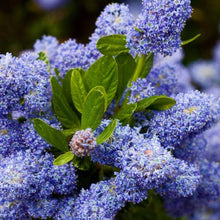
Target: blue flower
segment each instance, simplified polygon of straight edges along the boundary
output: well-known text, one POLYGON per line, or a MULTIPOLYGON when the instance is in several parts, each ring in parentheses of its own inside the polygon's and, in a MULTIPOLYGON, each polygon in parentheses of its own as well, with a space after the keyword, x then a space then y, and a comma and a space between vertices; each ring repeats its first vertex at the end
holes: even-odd
POLYGON ((58 40, 54 37, 50 36, 47 36, 43 35, 42 38, 37 40, 34 45, 34 50, 36 53, 43 52, 46 54, 51 64, 54 64, 55 56, 56 58, 57 51, 59 44, 58 40))
POLYGON ((50 217, 54 217, 52 216, 56 213, 58 205, 59 205, 59 201, 58 199, 48 198, 49 199, 34 200, 30 200, 27 204, 28 210, 27 208, 27 213, 33 218, 37 218, 46 219, 50 217))
POLYGON ((194 136, 190 136, 187 138, 183 139, 183 140, 179 146, 174 149, 173 153, 175 157, 187 161, 191 163, 194 163, 195 161, 205 159, 207 155, 206 151, 207 145, 207 141, 204 134, 206 131, 205 132, 194 136))
POLYGON ((181 42, 180 35, 182 31, 186 21, 191 15, 192 11, 190 4, 190 0, 179 0, 175 1, 171 0, 163 0, 159 1, 155 0, 143 0, 142 3, 143 8, 141 13, 136 21, 132 30, 128 32, 127 37, 127 46, 131 49, 132 53, 145 54, 149 52, 154 53, 160 53, 166 55, 170 55, 177 50, 180 46, 181 42))
POLYGON ((166 63, 156 63, 158 64, 154 66, 148 75, 146 79, 147 79, 147 83, 151 83, 152 87, 156 88, 155 89, 155 95, 165 95, 169 96, 175 92, 177 88, 178 84, 177 83, 177 77, 175 72, 175 68, 173 66, 166 63))
POLYGON ((48 88, 50 85, 48 79, 49 74, 47 71, 47 66, 43 61, 37 60, 37 55, 33 53, 27 53, 18 58, 13 57, 9 54, 1 55, 0 67, 0 117, 6 117, 14 111, 18 111, 27 118, 34 117, 47 110, 50 106, 50 97, 48 88))
POLYGON ((218 163, 212 162, 208 162, 207 160, 203 160, 196 163, 197 167, 198 166, 201 177, 200 183, 198 186, 196 190, 191 196, 183 198, 184 197, 176 198, 176 199, 171 196, 171 197, 168 196, 164 196, 165 202, 165 207, 169 213, 173 216, 176 216, 189 215, 196 211, 201 210, 201 208, 207 207, 210 203, 217 201, 218 202, 220 194, 220 186, 219 182, 220 176, 219 167, 220 169, 220 164, 218 163))
POLYGON ((25 144, 23 143, 22 136, 22 131, 21 126, 17 121, 13 121, 8 119, 0 119, 0 155, 4 157, 6 157, 10 155, 12 153, 14 153, 24 148, 25 148, 25 144))
POLYGON ((216 67, 215 63, 212 61, 204 61, 200 60, 190 64, 189 68, 192 79, 194 82, 203 88, 207 88, 211 87, 217 83, 219 81, 220 83, 220 74, 217 72, 219 71, 216 67))
POLYGON ((112 4, 107 5, 103 11, 102 11, 100 16, 97 18, 95 31, 90 38, 92 42, 96 43, 99 38, 104 36, 118 34, 122 34, 124 35, 128 33, 129 29, 133 26, 134 22, 134 18, 130 12, 129 13, 129 9, 127 5, 123 4, 112 3, 112 4))
POLYGON ((65 76, 66 72, 72 68, 78 68, 87 69, 91 64, 90 57, 90 53, 83 44, 77 43, 75 39, 69 39, 69 40, 59 45, 54 63, 55 63, 55 66, 59 71, 62 78, 65 76))
POLYGON ((220 122, 218 122, 218 123, 206 131, 205 130, 204 135, 207 141, 207 147, 205 152, 206 156, 206 157, 209 161, 213 161, 220 162, 220 134, 219 136, 220 128, 220 122))
POLYGON ((190 91, 192 92, 178 94, 175 98, 176 102, 176 105, 167 111, 161 112, 156 113, 154 117, 149 121, 149 133, 152 135, 157 134, 163 147, 174 147, 180 145, 181 141, 188 137, 192 135, 198 134, 209 128, 219 119, 220 107, 220 100, 213 96, 202 93, 198 91, 190 91))
POLYGON ((129 91, 130 91, 129 98, 128 96, 129 103, 135 103, 145 98, 147 98, 151 96, 155 95, 155 89, 152 85, 147 79, 143 79, 139 78, 136 81, 132 82, 132 83, 131 87, 126 90, 129 91))
POLYGON ((43 155, 36 155, 32 154, 30 150, 25 151, 20 151, 5 158, 1 158, 0 170, 1 174, 0 179, 0 196, 9 201, 19 200, 24 202, 30 198, 35 199, 45 199, 49 197, 54 193, 63 195, 73 193, 76 188, 76 179, 75 170, 73 166, 68 165, 56 167, 53 163, 53 156, 47 153, 43 155), (63 178, 65 175, 65 179, 63 178))

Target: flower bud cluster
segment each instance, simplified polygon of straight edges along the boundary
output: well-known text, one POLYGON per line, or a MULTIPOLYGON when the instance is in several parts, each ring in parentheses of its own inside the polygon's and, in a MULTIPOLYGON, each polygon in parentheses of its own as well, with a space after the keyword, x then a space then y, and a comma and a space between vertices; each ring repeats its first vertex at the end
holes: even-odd
POLYGON ((76 131, 76 132, 73 136, 69 144, 73 153, 78 157, 89 156, 91 151, 95 148, 96 144, 96 141, 91 131, 91 129, 87 128, 89 129, 83 130, 76 131))

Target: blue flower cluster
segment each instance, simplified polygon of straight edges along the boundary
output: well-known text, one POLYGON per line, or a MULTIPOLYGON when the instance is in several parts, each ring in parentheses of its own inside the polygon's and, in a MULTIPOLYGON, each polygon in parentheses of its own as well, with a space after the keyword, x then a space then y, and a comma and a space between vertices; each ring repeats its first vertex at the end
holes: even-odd
POLYGON ((96 43, 97 40, 101 37, 109 35, 118 34, 122 34, 126 35, 132 27, 132 26, 134 22, 134 18, 132 14, 131 14, 127 5, 114 3, 105 7, 104 11, 101 13, 96 22, 96 28, 94 32, 90 38, 90 40, 96 43))
POLYGON ((145 98, 147 98, 156 94, 155 89, 147 80, 148 79, 142 78, 144 79, 138 78, 136 81, 132 82, 132 86, 127 90, 130 91, 129 98, 129 103, 136 103, 136 102, 141 100, 145 98))
POLYGON ((220 67, 219 63, 220 55, 220 42, 218 42, 213 51, 213 58, 210 60, 200 60, 193 62, 189 67, 191 77, 192 75, 192 80, 196 85, 197 86, 208 93, 211 93, 217 96, 219 96, 220 92, 220 67))
MULTIPOLYGON (((192 11, 189 0, 163 0, 159 1, 142 0, 142 12, 136 20, 130 12, 127 5, 114 3, 106 6, 96 23, 96 28, 87 45, 77 43, 75 39, 70 39, 60 44, 56 38, 51 36, 44 36, 34 44, 33 51, 24 53, 17 58, 8 53, 0 56, 0 219, 31 219, 35 218, 60 220, 67 219, 114 219, 118 212, 129 202, 137 205, 144 200, 148 199, 149 191, 153 191, 163 198, 166 210, 173 216, 186 215, 197 218, 199 210, 217 210, 219 206, 220 186, 219 182, 220 176, 219 169, 220 158, 219 151, 220 141, 219 137, 220 97, 195 90, 192 81, 207 90, 212 83, 216 84, 218 79, 219 46, 216 47, 213 67, 216 72, 212 74, 203 73, 210 66, 205 62, 203 67, 197 68, 192 65, 189 69, 180 64, 184 54, 180 48, 180 34, 192 11), (100 104, 108 94, 103 82, 88 90, 90 82, 85 79, 88 73, 94 74, 89 67, 103 55, 95 48, 98 38, 113 34, 126 35, 131 55, 154 53, 153 65, 147 74, 139 75, 135 81, 127 79, 127 86, 118 99, 103 102, 103 109, 107 109, 102 119, 98 118, 101 107, 96 109, 94 120, 101 122, 98 127, 85 127, 90 111, 94 114, 93 109, 85 110, 86 103, 90 107, 100 98, 100 104), (72 89, 72 84, 68 88, 66 74, 72 68, 77 68, 76 72, 72 71, 71 82, 78 73, 80 87, 79 95, 83 105, 79 102, 78 112, 75 108, 75 97, 67 97, 66 92, 72 89), (168 100, 177 101, 173 107, 165 106, 163 110, 154 107, 168 100), (80 122, 74 127, 68 127, 66 115, 72 116, 80 122), (44 52, 48 59, 49 65, 39 58, 39 52, 44 52), (204 77, 189 76, 193 69, 204 77), (156 103, 151 104, 152 98, 162 95, 163 100, 158 99, 156 103), (93 94, 103 94, 94 98, 90 99, 93 94), (145 109, 140 103, 145 104, 145 109)), ((129 56, 135 64, 135 74, 140 70, 140 58, 129 56)), ((102 69, 102 63, 97 64, 101 75, 110 65, 102 69)), ((117 56, 113 66, 121 63, 117 56)), ((120 82, 122 76, 114 78, 120 82)), ((109 56, 109 60, 115 59, 109 56)), ((115 73, 119 70, 115 67, 115 73)), ((114 72, 113 67, 110 72, 114 72)))
POLYGON ((24 53, 21 57, 17 58, 13 57, 11 54, 7 53, 6 55, 1 55, 0 67, 0 104, 0 118, 4 117, 6 118, 15 111, 21 113, 19 115, 27 118, 34 117, 41 112, 46 112, 49 107, 50 107, 49 82, 48 78, 49 74, 45 63, 37 59, 37 55, 34 53, 24 53))
POLYGON ((155 0, 142 0, 142 11, 135 23, 133 29, 129 32, 127 36, 128 46, 132 50, 140 54, 147 54, 148 52, 159 53, 166 55, 170 55, 174 52, 179 48, 181 43, 180 34, 185 24, 186 20, 191 16, 192 10, 190 4, 190 0, 179 0, 175 1, 171 0, 163 0, 159 1, 155 0))
POLYGON ((151 121, 149 121, 149 134, 158 136, 163 146, 167 148, 170 147, 174 147, 180 145, 181 141, 188 137, 192 135, 198 134, 212 126, 219 119, 220 107, 220 100, 212 95, 203 94, 198 91, 191 91, 187 93, 180 93, 175 97, 176 105, 172 108, 164 112, 155 114, 151 121))

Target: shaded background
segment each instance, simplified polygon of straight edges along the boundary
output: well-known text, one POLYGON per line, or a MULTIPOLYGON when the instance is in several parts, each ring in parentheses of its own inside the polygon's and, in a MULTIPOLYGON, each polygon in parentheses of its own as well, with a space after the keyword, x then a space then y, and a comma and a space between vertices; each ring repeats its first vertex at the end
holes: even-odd
MULTIPOLYGON (((65 5, 58 5, 58 8, 46 8, 37 4, 37 0, 9 0, 5 1, 1 0, 0 3, 0 53, 10 52, 14 55, 18 55, 21 51, 32 48, 35 41, 45 35, 51 35, 57 37, 61 43, 62 42, 70 38, 76 38, 78 42, 84 43, 88 43, 88 38, 94 30, 96 19, 105 6, 112 1, 110 0, 69 0, 65 5)), ((216 44, 219 39, 220 19, 220 0, 192 0, 192 4, 194 11, 192 17, 188 22, 182 34, 182 39, 188 39, 201 32, 202 36, 194 42, 184 47, 185 53, 184 63, 186 64, 199 58, 206 59, 211 59, 212 49, 216 44)), ((139 0, 130 0, 130 2, 142 2, 139 0)), ((116 2, 122 3, 127 1, 120 0, 116 2)))

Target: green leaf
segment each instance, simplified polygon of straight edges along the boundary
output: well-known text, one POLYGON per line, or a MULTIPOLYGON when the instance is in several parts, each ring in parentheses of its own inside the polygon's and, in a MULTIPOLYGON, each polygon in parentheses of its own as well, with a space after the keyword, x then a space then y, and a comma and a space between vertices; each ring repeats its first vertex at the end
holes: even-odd
POLYGON ((96 86, 95 88, 101 91, 104 95, 105 101, 105 105, 104 112, 105 112, 108 106, 107 99, 107 95, 104 87, 102 86, 96 86))
POLYGON ((141 57, 137 57, 136 59, 137 65, 133 76, 131 82, 134 81, 135 81, 139 78, 146 78, 152 67, 153 63, 153 57, 154 57, 153 53, 149 53, 146 55, 142 54, 142 56, 141 57))
POLYGON ((34 119, 34 122, 33 122, 35 130, 36 130, 39 135, 43 138, 50 144, 57 149, 63 152, 69 151, 69 145, 64 134, 60 131, 56 129, 53 128, 46 123, 40 119, 36 118, 38 119, 34 119))
POLYGON ((55 114, 58 119, 62 124, 64 126, 67 128, 79 128, 80 126, 80 121, 77 115, 70 106, 64 94, 61 86, 58 82, 55 77, 52 77, 51 79, 51 83, 53 95, 52 103, 55 114))
POLYGON ((201 34, 198 34, 192 38, 188 40, 182 41, 181 46, 183 46, 192 42, 201 36, 201 34))
POLYGON ((150 71, 153 65, 154 54, 152 53, 148 53, 150 54, 147 54, 144 60, 144 64, 139 75, 140 78, 146 78, 150 71))
POLYGON ((66 137, 71 136, 79 129, 66 129, 61 132, 66 136, 66 137))
POLYGON ((50 65, 49 60, 45 52, 40 52, 38 53, 39 57, 36 59, 44 61, 47 65, 47 71, 50 72, 50 65))
POLYGON ((146 98, 137 102, 137 109, 135 111, 137 112, 145 110, 147 108, 153 110, 165 110, 169 109, 175 105, 176 101, 172 98, 168 97, 164 95, 159 95, 161 96, 152 96, 148 98, 146 98))
POLYGON ((88 91, 97 86, 102 86, 104 87, 107 94, 108 100, 108 104, 110 104, 110 103, 114 97, 117 90, 118 80, 118 71, 117 64, 113 57, 109 56, 104 56, 100 58, 96 61, 96 62, 92 64, 86 72, 84 77, 85 81, 86 87, 88 91))
POLYGON ((90 128, 93 130, 95 130, 99 125, 103 117, 107 100, 106 99, 105 95, 99 88, 95 87, 96 88, 91 89, 86 98, 83 109, 81 121, 81 128, 83 129, 90 128))
POLYGON ((125 35, 121 35, 117 34, 118 35, 113 35, 105 36, 101 38, 98 40, 96 45, 98 50, 103 54, 106 55, 113 55, 111 56, 117 55, 123 52, 128 52, 129 50, 130 49, 126 47, 126 37, 125 35))
POLYGON ((113 133, 115 128, 117 124, 117 120, 116 119, 112 121, 103 131, 97 138, 96 140, 97 144, 98 145, 104 143, 108 138, 109 140, 109 138, 112 134, 113 133))
POLYGON ((62 85, 63 93, 67 100, 70 106, 72 103, 71 91, 70 84, 72 72, 75 70, 73 69, 71 69, 67 71, 64 78, 62 82, 62 85))
POLYGON ((71 94, 72 100, 76 109, 81 113, 82 113, 84 103, 87 93, 83 80, 83 79, 79 70, 76 69, 72 71, 71 82, 71 94))
POLYGON ((130 120, 130 118, 133 114, 135 111, 137 107, 137 103, 133 103, 131 104, 127 104, 123 105, 120 109, 114 116, 114 118, 116 118, 120 120, 120 121, 129 120, 130 120))
POLYGON ((60 80, 60 73, 58 69, 59 68, 54 68, 55 75, 56 75, 59 80, 60 80))
POLYGON ((135 61, 132 56, 128 53, 121 53, 115 58, 118 65, 118 86, 117 91, 115 97, 116 97, 116 101, 119 102, 125 90, 130 79, 134 73, 136 65, 135 61))
POLYGON ((53 162, 54 165, 60 166, 65 164, 69 162, 73 159, 74 155, 73 155, 72 151, 69 151, 65 153, 56 158, 53 162))

